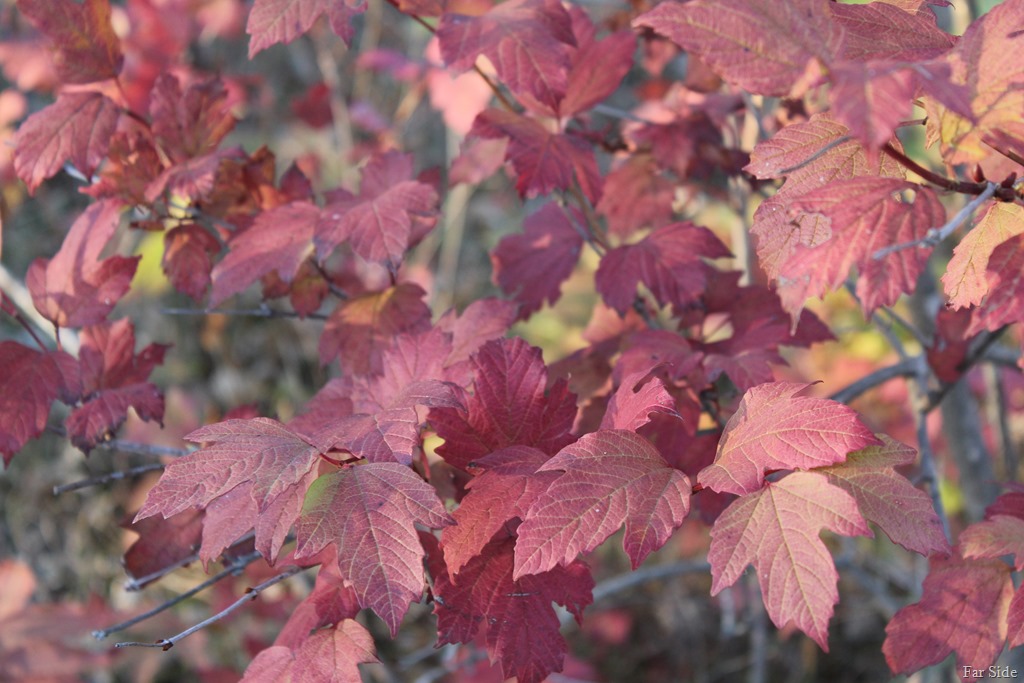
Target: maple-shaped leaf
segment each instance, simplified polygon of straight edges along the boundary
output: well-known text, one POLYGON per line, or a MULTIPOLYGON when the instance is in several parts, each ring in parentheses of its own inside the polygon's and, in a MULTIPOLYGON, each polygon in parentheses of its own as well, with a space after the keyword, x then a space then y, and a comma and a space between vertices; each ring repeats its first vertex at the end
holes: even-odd
POLYGON ((170 567, 180 566, 183 561, 194 555, 201 539, 203 515, 201 511, 188 510, 168 518, 150 518, 136 522, 126 521, 120 525, 140 536, 126 551, 122 558, 122 565, 131 580, 131 588, 139 589, 166 575, 166 570, 170 567))
POLYGON ((728 492, 741 495, 756 492, 763 486, 766 470, 809 469, 843 462, 851 451, 883 444, 860 420, 855 411, 839 402, 800 395, 812 385, 795 383, 775 382, 754 387, 745 393, 738 409, 726 424, 714 462, 698 474, 698 483, 719 492, 728 492))
POLYGON ((162 151, 168 155, 173 163, 180 163, 195 158, 202 157, 215 151, 222 140, 234 128, 235 120, 231 113, 227 90, 223 82, 216 78, 191 83, 183 89, 177 76, 165 72, 157 78, 152 90, 149 108, 154 138, 162 151))
POLYGON ((686 475, 668 465, 650 442, 633 432, 624 430, 603 430, 582 436, 541 466, 539 471, 564 471, 531 506, 518 532, 514 578, 546 571, 557 565, 567 566, 581 553, 590 552, 622 526, 626 529, 622 544, 635 570, 651 552, 665 544, 674 529, 680 526, 689 510, 690 482, 686 475))
POLYGON ((642 227, 658 228, 671 222, 675 188, 672 182, 662 175, 652 154, 633 154, 623 164, 605 176, 601 201, 594 208, 607 218, 609 233, 624 238, 628 237, 642 227))
POLYGON ((484 111, 475 120, 471 134, 484 138, 507 137, 509 141, 506 154, 517 175, 517 188, 521 196, 528 197, 551 193, 557 190, 570 190, 577 182, 586 197, 593 203, 597 203, 601 195, 601 178, 591 144, 568 133, 552 132, 536 119, 511 112, 492 108, 484 111))
POLYGON ((221 245, 209 231, 197 224, 187 223, 170 229, 165 233, 162 269, 175 288, 196 300, 201 300, 209 284, 214 257, 221 251, 221 245))
POLYGON ((873 2, 859 5, 836 3, 829 7, 837 23, 843 27, 842 58, 864 62, 876 59, 887 59, 911 61, 927 60, 937 57, 950 49, 956 42, 955 38, 938 27, 936 14, 928 10, 918 11, 889 2, 873 2))
POLYGON ((345 582, 333 557, 329 555, 319 567, 315 584, 312 590, 292 612, 285 624, 274 641, 275 646, 286 646, 294 649, 318 629, 355 617, 360 609, 355 593, 345 582))
POLYGON ((477 17, 448 12, 443 15, 437 30, 442 56, 446 65, 458 70, 471 69, 479 56, 484 55, 491 61, 500 79, 517 96, 528 96, 553 109, 568 88, 568 70, 570 63, 570 47, 576 45, 569 14, 557 0, 510 0, 494 6, 477 17))
POLYGON ((51 41, 54 65, 61 80, 66 83, 88 83, 116 77, 120 72, 123 60, 120 42, 111 23, 111 6, 109 0, 86 0, 80 3, 73 0, 18 0, 17 6, 27 19, 51 41))
POLYGON ((374 157, 363 170, 359 196, 354 196, 342 190, 324 208, 316 228, 314 240, 319 258, 324 259, 340 244, 347 241, 355 253, 368 261, 384 264, 391 269, 397 269, 415 234, 424 231, 416 225, 431 227, 436 219, 438 195, 429 184, 412 179, 412 161, 410 156, 393 152, 374 157))
POLYGON ((548 391, 548 373, 541 356, 541 351, 517 338, 510 340, 495 340, 484 345, 471 360, 474 371, 473 393, 466 399, 466 409, 438 408, 430 410, 429 421, 445 443, 437 448, 437 452, 451 465, 464 469, 472 462, 505 447, 519 445, 534 447, 551 455, 572 441, 570 431, 576 412, 576 403, 564 380, 557 380, 548 391))
POLYGON ((578 211, 567 209, 550 202, 524 220, 524 233, 505 236, 491 254, 494 281, 507 293, 520 303, 519 317, 525 319, 543 306, 545 300, 552 305, 560 298, 562 284, 573 272, 583 245, 581 227, 586 221, 578 211))
POLYGON ((313 253, 313 233, 321 210, 309 201, 298 201, 273 208, 258 214, 250 227, 232 237, 226 255, 213 269, 210 275, 213 285, 210 298, 210 306, 215 307, 232 295, 241 291, 260 278, 274 271, 283 282, 291 282, 303 261, 313 253))
POLYGON ((949 555, 951 549, 930 498, 926 493, 916 488, 904 477, 895 471, 895 467, 913 464, 917 458, 914 449, 884 435, 879 435, 882 446, 871 446, 849 454, 844 463, 815 470, 826 475, 832 484, 847 491, 857 502, 860 511, 866 519, 878 525, 897 544, 925 556, 937 553, 949 555))
POLYGON ((15 455, 27 441, 38 436, 44 431, 53 401, 58 398, 62 381, 60 368, 50 353, 39 351, 12 341, 2 341, 0 345, 0 368, 4 369, 0 380, 0 450, 5 466, 9 465, 15 455))
POLYGON ((619 387, 611 397, 600 426, 600 430, 622 430, 635 431, 651 421, 651 416, 655 413, 678 416, 675 407, 675 399, 666 389, 664 382, 658 377, 647 379, 649 373, 640 371, 625 376, 619 387))
POLYGON ((102 261, 98 258, 120 223, 121 205, 114 200, 105 200, 89 206, 71 227, 60 249, 52 259, 38 259, 32 263, 26 276, 26 283, 31 293, 35 307, 46 318, 59 327, 81 327, 102 322, 129 288, 140 257, 113 256, 102 261))
POLYGON ((20 127, 14 141, 14 169, 32 193, 46 179, 56 174, 68 162, 87 177, 91 176, 106 155, 122 109, 112 100, 97 92, 61 93, 55 102, 29 117, 20 127))
POLYGON ((968 527, 959 537, 958 546, 963 557, 967 559, 978 558, 996 558, 1012 554, 1015 558, 1015 567, 1017 571, 1024 569, 1024 520, 1017 516, 997 514, 989 517, 968 527))
POLYGON ((623 315, 632 307, 637 295, 637 285, 644 284, 659 303, 680 309, 700 296, 707 281, 703 260, 731 256, 729 250, 710 230, 687 222, 669 224, 656 230, 636 244, 617 247, 603 256, 595 277, 595 286, 607 304, 623 315))
POLYGON ((451 335, 451 349, 445 363, 446 368, 465 362, 486 342, 504 337, 511 325, 517 319, 517 306, 512 302, 495 298, 480 298, 471 303, 456 317, 453 311, 449 311, 438 320, 437 326, 451 335))
POLYGON ((347 43, 351 41, 355 31, 350 23, 353 18, 364 11, 366 5, 353 0, 256 0, 249 14, 246 30, 250 37, 248 55, 250 59, 259 52, 278 43, 287 44, 307 32, 321 15, 327 15, 332 31, 347 43))
MULTIPOLYGON (((307 477, 319 460, 322 449, 275 420, 265 418, 229 420, 200 428, 187 435, 186 439, 206 444, 200 449, 169 463, 157 484, 150 491, 144 504, 135 517, 139 520, 158 514, 168 517, 191 508, 202 508, 242 485, 252 486, 249 493, 260 515, 276 504, 279 499, 295 496, 294 489, 307 482, 307 477)), ((265 535, 256 543, 273 541, 265 535)), ((267 530, 272 538, 275 530, 267 530)))
POLYGON ((571 6, 569 10, 577 48, 571 52, 571 65, 568 75, 568 84, 564 96, 558 104, 558 114, 562 117, 568 117, 591 108, 613 93, 633 65, 633 56, 636 50, 636 39, 631 31, 625 30, 611 34, 600 40, 596 39, 596 29, 586 12, 578 6, 571 6))
POLYGON ((296 529, 296 559, 309 558, 329 546, 335 546, 341 575, 353 586, 361 606, 373 609, 385 622, 394 636, 410 603, 421 595, 424 586, 423 553, 414 524, 440 528, 454 523, 439 499, 435 490, 408 467, 395 463, 368 463, 321 476, 310 486, 296 529))
POLYGON ((985 329, 996 331, 1005 325, 1024 320, 1024 307, 1021 296, 1024 290, 1024 235, 1015 235, 997 246, 992 252, 986 264, 987 268, 986 275, 989 291, 980 308, 975 310, 970 327, 965 331, 968 336, 977 334, 985 329))
POLYGON ((466 564, 458 575, 457 583, 452 582, 439 552, 429 546, 434 539, 426 539, 438 625, 438 644, 470 642, 482 626, 490 660, 500 665, 505 678, 515 676, 520 683, 541 683, 550 673, 561 670, 567 645, 560 632, 560 623, 551 603, 563 604, 580 622, 584 608, 592 601, 593 580, 586 565, 578 561, 566 567, 557 566, 547 572, 525 576, 517 580, 513 578, 515 538, 499 535, 489 542, 480 553, 466 564))
POLYGON ((343 370, 356 374, 376 374, 381 373, 383 353, 397 334, 414 333, 429 330, 431 313, 423 299, 425 293, 417 284, 401 283, 383 291, 366 294, 343 302, 329 317, 319 342, 320 362, 325 365, 337 357, 343 370))
POLYGON ((484 548, 499 531, 513 520, 524 518, 530 505, 560 474, 556 472, 537 472, 538 468, 551 457, 542 451, 526 446, 513 446, 499 450, 471 464, 473 468, 483 470, 467 484, 468 492, 452 515, 458 524, 445 530, 440 541, 448 571, 456 582, 460 581, 456 576, 468 562, 483 552, 484 548))
POLYGON ((113 323, 93 326, 82 330, 80 356, 82 393, 81 404, 72 411, 65 422, 68 434, 73 444, 87 453, 98 443, 111 437, 126 419, 130 407, 142 420, 163 422, 164 398, 159 389, 147 380, 156 366, 162 363, 167 344, 151 344, 136 355, 134 327, 130 319, 124 318, 113 323))
POLYGON ((865 313, 881 306, 894 304, 901 294, 912 292, 927 260, 927 253, 920 249, 904 249, 875 259, 875 253, 889 245, 923 239, 929 230, 945 223, 945 209, 934 192, 925 186, 895 179, 876 177, 863 177, 835 182, 803 195, 791 203, 791 211, 804 213, 818 221, 820 235, 812 246, 798 244, 782 266, 779 293, 787 310, 799 312, 808 296, 818 296, 841 285, 855 266, 859 269, 856 291, 865 313))
POLYGON ((696 0, 691 2, 664 2, 634 21, 633 26, 649 27, 696 55, 727 82, 758 94, 783 96, 814 83, 804 83, 808 71, 813 72, 815 63, 828 65, 841 43, 842 30, 832 17, 827 0, 797 0, 789 2, 760 2, 756 0, 696 0))
POLYGON ((947 103, 939 104, 936 98, 926 98, 925 103, 928 120, 929 143, 938 139, 944 160, 951 165, 982 161, 991 154, 991 144, 1000 149, 1012 151, 1019 155, 1024 154, 1024 124, 1019 114, 1024 107, 1024 66, 1016 63, 1007 64, 1006 55, 1014 54, 1024 46, 1024 35, 1019 30, 1024 20, 1024 3, 1013 0, 998 5, 970 25, 947 58, 952 70, 951 81, 968 89, 973 118, 952 110, 947 103))
POLYGON ((319 683, 360 683, 363 679, 358 668, 358 664, 378 662, 373 637, 363 626, 353 619, 346 618, 327 628, 316 630, 310 636, 294 649, 281 645, 275 645, 260 652, 248 666, 241 681, 245 683, 283 683, 303 681, 315 681, 319 683))
POLYGON ((982 216, 977 220, 972 230, 965 235, 955 247, 942 281, 951 306, 958 309, 980 304, 990 290, 989 261, 996 247, 1017 235, 1024 233, 1024 208, 1014 203, 994 202, 989 204, 982 216))
POLYGON ((966 667, 985 669, 995 661, 1004 644, 1007 633, 1007 615, 1014 588, 1009 567, 999 559, 969 560, 955 557, 933 560, 923 586, 921 600, 898 611, 886 627, 886 638, 882 648, 889 666, 894 673, 909 673, 942 661, 952 652, 956 652, 957 671, 966 667))
POLYGON ((737 499, 719 516, 712 529, 708 558, 712 567, 712 596, 736 582, 748 565, 754 565, 767 610, 774 624, 780 628, 791 622, 828 652, 828 624, 838 599, 837 574, 831 555, 819 536, 822 529, 849 536, 872 535, 858 509, 856 501, 845 491, 829 483, 824 475, 811 472, 796 472, 737 499))
POLYGON ((913 109, 912 101, 917 88, 915 72, 903 62, 891 62, 879 60, 866 62, 842 62, 830 68, 830 75, 833 85, 829 94, 832 113, 839 122, 847 126, 851 134, 868 147, 878 149, 887 143, 900 123, 909 117, 913 109))

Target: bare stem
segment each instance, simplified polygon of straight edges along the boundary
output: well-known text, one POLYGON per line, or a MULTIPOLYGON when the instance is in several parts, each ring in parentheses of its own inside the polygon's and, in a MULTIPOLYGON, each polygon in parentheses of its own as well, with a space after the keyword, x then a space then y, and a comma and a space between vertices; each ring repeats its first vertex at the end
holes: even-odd
POLYGON ((53 487, 53 494, 56 495, 93 486, 100 485, 109 482, 134 477, 152 471, 162 470, 165 465, 158 463, 151 463, 124 470, 111 472, 100 476, 85 479, 53 487))
POLYGON ((131 642, 120 642, 115 644, 115 648, 136 647, 157 647, 167 651, 178 642, 198 631, 225 618, 240 608, 248 602, 255 600, 262 591, 302 571, 305 568, 294 566, 254 587, 248 588, 245 594, 225 609, 205 620, 169 638, 161 639, 153 643, 131 642))

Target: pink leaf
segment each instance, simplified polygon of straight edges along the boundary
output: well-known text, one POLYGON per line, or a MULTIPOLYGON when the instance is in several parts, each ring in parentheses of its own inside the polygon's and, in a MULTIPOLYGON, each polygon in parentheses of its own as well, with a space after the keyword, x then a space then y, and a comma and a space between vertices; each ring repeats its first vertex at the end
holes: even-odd
POLYGON ((1013 237, 1024 232, 1024 208, 1014 203, 992 202, 972 228, 956 246, 942 278, 944 289, 950 299, 950 305, 957 309, 980 304, 990 291, 992 275, 989 271, 988 264, 996 247, 1013 237))
POLYGON ((672 531, 680 526, 689 510, 690 481, 683 473, 669 466, 650 442, 632 432, 623 430, 604 430, 582 436, 579 441, 566 447, 540 468, 540 472, 558 470, 564 471, 533 504, 518 532, 514 578, 544 572, 558 565, 568 566, 579 554, 593 550, 620 527, 625 526, 623 546, 634 568, 638 567, 650 552, 659 548, 667 541, 672 531))
POLYGON ((882 649, 893 673, 909 673, 940 662, 955 650, 958 672, 964 667, 983 669, 994 663, 1006 640, 1006 618, 1014 589, 1008 566, 1000 560, 968 560, 955 557, 946 560, 934 560, 924 583, 921 601, 900 609, 886 627, 886 638, 882 649))
POLYGON ((60 370, 49 355, 12 341, 2 341, 0 345, 0 434, 0 450, 5 466, 9 466, 14 456, 29 440, 38 436, 44 431, 53 401, 58 397, 61 380, 60 370))
POLYGON ((830 400, 800 396, 811 385, 777 382, 754 387, 745 394, 739 408, 726 424, 714 463, 700 472, 697 482, 716 491, 743 494, 756 493, 763 485, 766 470, 807 469, 844 462, 849 452, 882 443, 859 419, 855 411, 839 403, 830 400))
POLYGON ((927 494, 916 488, 904 477, 896 472, 895 467, 915 463, 916 455, 914 449, 881 434, 882 445, 868 447, 850 454, 842 464, 816 470, 826 475, 832 484, 847 491, 857 502, 859 509, 866 519, 879 525, 894 542, 921 555, 928 556, 934 553, 949 554, 951 549, 941 523, 927 494))
POLYGON ((20 127, 15 138, 14 166, 17 173, 32 193, 45 179, 55 175, 68 161, 85 176, 91 176, 106 155, 121 112, 120 106, 104 95, 93 92, 62 93, 54 103, 29 117, 20 127))
POLYGON ((348 0, 256 0, 250 12, 246 29, 251 37, 248 55, 250 59, 259 52, 273 45, 280 43, 287 44, 308 31, 320 16, 326 14, 331 25, 332 30, 347 43, 353 38, 354 30, 350 23, 351 19, 364 10, 366 5, 348 0))
POLYGON ((17 4, 19 9, 31 23, 49 38, 52 44, 54 65, 61 80, 66 83, 89 83, 117 77, 124 61, 120 43, 111 23, 111 6, 109 0, 86 0, 81 3, 70 0, 19 0, 17 4))
POLYGON ((121 206, 112 199, 90 205, 72 226, 57 254, 50 260, 38 259, 32 263, 26 276, 26 282, 38 312, 59 327, 81 327, 102 322, 129 288, 139 257, 128 258, 116 256, 100 261, 100 253, 112 237, 120 222, 121 206))
POLYGON ((647 380, 648 373, 638 372, 626 376, 609 401, 600 429, 605 430, 621 430, 636 431, 651 421, 651 415, 656 413, 679 416, 675 408, 675 399, 668 392, 663 381, 656 377, 647 380))
POLYGON ((828 623, 838 600, 837 573, 830 553, 818 536, 823 528, 847 536, 872 535, 854 500, 843 490, 830 484, 824 476, 810 472, 795 472, 753 493, 741 496, 726 509, 714 524, 708 557, 712 567, 712 596, 736 582, 748 564, 754 565, 768 613, 775 625, 780 628, 791 622, 817 642, 823 650, 828 651, 828 623))

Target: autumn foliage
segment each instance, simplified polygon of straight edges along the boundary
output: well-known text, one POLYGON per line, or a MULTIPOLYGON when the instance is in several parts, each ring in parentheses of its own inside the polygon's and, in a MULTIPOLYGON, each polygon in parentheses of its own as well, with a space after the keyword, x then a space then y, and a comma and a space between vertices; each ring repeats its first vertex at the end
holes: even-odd
MULTIPOLYGON (((435 645, 464 644, 446 665, 452 681, 487 675, 538 683, 566 666, 566 622, 586 624, 603 572, 599 547, 614 538, 633 570, 677 545, 698 546, 714 607, 750 601, 785 633, 797 629, 828 653, 845 566, 871 591, 861 557, 883 547, 907 567, 926 565, 892 601, 881 649, 891 673, 911 673, 955 655, 956 673, 967 680, 1024 641, 1024 595, 1013 579, 1024 566, 1024 503, 1006 394, 1020 384, 1018 324, 1024 317, 1024 66, 1024 0, 1006 0, 978 18, 933 1, 721 0, 564 4, 556 0, 273 0, 201 2, 18 0, 0 56, 6 79, 31 62, 39 75, 10 85, 33 111, 18 123, 0 173, 30 196, 70 177, 85 198, 54 253, 21 267, 17 292, 1 292, 6 339, 0 343, 0 450, 6 467, 45 432, 84 451, 146 447, 122 436, 126 424, 152 437, 168 412, 166 363, 184 363, 184 350, 154 341, 136 304, 144 262, 131 245, 154 242, 170 292, 153 308, 191 299, 195 315, 289 319, 316 343, 312 361, 327 370, 284 410, 220 404, 163 452, 161 474, 127 524, 140 536, 123 561, 137 588, 187 563, 252 570, 253 595, 304 571, 317 578, 291 600, 276 636, 250 639, 243 681, 358 681, 417 603, 432 611, 435 645), (516 229, 487 237, 493 289, 456 293, 456 269, 433 251, 462 240, 453 226, 472 195, 489 197, 516 229), (290 52, 310 56, 324 79, 303 93, 269 93, 251 64, 290 52), (844 345, 853 318, 885 340, 893 356, 851 370, 827 369, 820 349, 844 345), (526 340, 569 288, 585 302, 569 343, 543 351, 526 340), (336 157, 279 152, 267 130, 293 119, 334 139, 336 157), (999 427, 976 428, 979 459, 959 456, 949 413, 975 414, 995 402, 999 427), (202 41, 242 46, 249 58, 200 60, 202 41), (405 93, 393 106, 340 78, 338 73, 405 93), (443 117, 448 151, 411 138, 443 117), (262 108, 275 111, 270 127, 249 125, 262 108)), ((20 576, 12 603, 0 601, 0 678, 32 680, 31 639, 7 638, 33 619, 23 567, 0 564, 0 576, 20 576)), ((5 251, 33 236, 9 228, 5 251)), ((116 657, 93 657, 81 665, 111 666, 116 657)), ((156 643, 168 650, 187 632, 156 643)))

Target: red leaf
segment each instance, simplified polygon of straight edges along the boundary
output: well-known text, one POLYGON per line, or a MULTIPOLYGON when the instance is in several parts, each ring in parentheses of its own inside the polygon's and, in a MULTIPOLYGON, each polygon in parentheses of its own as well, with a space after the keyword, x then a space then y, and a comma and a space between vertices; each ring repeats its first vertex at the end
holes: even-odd
POLYGON ((509 139, 507 156, 517 174, 517 188, 521 196, 528 197, 551 193, 557 190, 570 190, 577 181, 585 196, 594 204, 600 199, 601 187, 600 173, 590 144, 572 135, 550 131, 537 120, 504 110, 487 109, 475 119, 471 135, 487 138, 505 137, 509 139))
POLYGON ((0 345, 0 450, 5 466, 9 466, 14 456, 27 441, 40 435, 45 429, 51 405, 58 396, 61 383, 61 372, 51 354, 41 352, 12 341, 2 341, 0 345))
POLYGON ((320 565, 313 590, 294 610, 275 640, 274 645, 295 648, 310 637, 316 630, 339 622, 345 619, 354 618, 360 609, 353 589, 346 585, 344 579, 339 573, 337 564, 331 556, 330 561, 320 565))
POLYGON ((126 419, 130 407, 144 420, 163 422, 164 399, 159 389, 147 381, 154 368, 162 362, 167 345, 151 344, 136 355, 134 328, 130 319, 125 318, 112 323, 90 327, 82 330, 80 356, 82 391, 82 404, 71 412, 66 421, 68 434, 73 444, 87 453, 98 443, 110 437, 126 419))
POLYGON ((358 667, 359 663, 377 663, 373 636, 355 620, 346 618, 330 628, 316 631, 293 650, 279 644, 261 651, 246 669, 241 683, 284 683, 294 681, 315 681, 319 683, 359 683, 363 680, 358 667))
POLYGON ((675 408, 675 400, 668 392, 663 381, 656 377, 646 380, 649 373, 640 372, 627 375, 609 401, 608 406, 600 426, 601 430, 621 430, 636 431, 651 421, 651 415, 656 413, 679 416, 675 408))
POLYGON ((14 141, 14 165, 16 173, 27 185, 31 194, 45 179, 55 175, 68 161, 85 176, 91 176, 106 155, 121 112, 120 107, 104 95, 93 92, 61 93, 55 102, 29 117, 20 127, 14 141))
POLYGON ((561 670, 567 645, 560 632, 560 622, 550 603, 562 604, 580 621, 585 607, 591 602, 594 583, 588 568, 581 562, 574 562, 567 567, 556 567, 547 572, 513 579, 514 538, 500 537, 494 539, 461 570, 457 584, 453 584, 436 551, 429 554, 438 626, 438 644, 470 642, 482 625, 491 662, 500 665, 505 678, 516 676, 519 683, 539 683, 553 672, 561 670))
POLYGON ((865 518, 878 525, 895 543, 927 557, 934 553, 949 554, 951 549, 941 523, 927 494, 916 488, 904 477, 896 472, 895 467, 914 463, 917 457, 914 449, 881 434, 882 445, 868 447, 850 454, 842 464, 816 470, 826 475, 832 484, 847 491, 856 501, 859 509, 865 518))
POLYGON ((610 233, 622 238, 628 237, 640 228, 647 227, 658 228, 671 222, 675 188, 672 182, 662 176, 653 157, 648 154, 634 154, 628 158, 624 164, 613 170, 605 177, 601 201, 595 208, 607 218, 610 233))
POLYGON ((168 155, 173 163, 180 163, 215 152, 223 139, 234 127, 236 119, 231 115, 227 89, 221 80, 216 78, 189 84, 183 92, 177 76, 164 72, 157 79, 153 87, 150 102, 153 135, 160 148, 168 155))
POLYGON ((351 19, 365 10, 365 3, 360 4, 355 0, 256 0, 249 15, 246 31, 251 36, 248 54, 250 59, 259 52, 278 43, 287 44, 308 31, 320 16, 326 14, 333 31, 347 43, 351 41, 355 31, 350 23, 351 19))
POLYGON ((558 380, 547 392, 548 374, 539 350, 517 338, 510 340, 495 340, 484 345, 472 360, 475 375, 474 392, 466 401, 466 409, 436 408, 430 411, 429 422, 446 442, 436 450, 449 464, 464 469, 472 462, 503 448, 516 445, 531 446, 551 455, 573 440, 569 433, 576 413, 575 401, 564 380, 558 380))
POLYGON ((725 510, 714 524, 708 557, 712 567, 712 596, 734 583, 750 563, 755 568, 768 613, 775 625, 780 628, 791 622, 817 642, 823 650, 828 651, 828 623, 838 600, 837 575, 831 555, 818 536, 823 528, 846 536, 871 535, 870 530, 858 510, 856 502, 848 493, 829 483, 824 476, 810 472, 795 472, 752 493, 740 497, 725 510))
POLYGON ((165 235, 165 244, 162 265, 163 270, 175 288, 198 301, 202 298, 210 281, 213 259, 221 250, 220 244, 210 232, 196 224, 187 223, 167 231, 165 235))
POLYGON ((882 647, 887 662, 894 673, 909 673, 939 662, 955 651, 958 671, 966 667, 985 669, 995 661, 1005 642, 1007 613, 1014 590, 1009 567, 1000 560, 968 560, 954 558, 934 560, 924 582, 921 600, 899 610, 886 627, 886 639, 882 647))
POLYGON ((570 47, 575 45, 570 16, 557 0, 509 0, 493 7, 480 16, 468 16, 449 12, 442 16, 437 32, 443 58, 447 66, 460 70, 471 69, 480 54, 487 56, 494 66, 500 79, 517 96, 530 96, 553 110, 567 89, 570 47))
POLYGON ((849 127, 850 133, 866 146, 877 150, 884 146, 891 138, 898 125, 912 113, 914 97, 917 87, 914 71, 903 62, 870 61, 865 63, 844 61, 830 68, 830 75, 833 85, 829 94, 832 113, 839 122, 849 127))
POLYGON ((811 385, 777 382, 758 386, 746 392, 737 411, 729 420, 722 435, 714 463, 700 472, 698 478, 699 483, 718 492, 729 492, 741 495, 756 492, 764 485, 764 473, 769 470, 807 469, 844 462, 850 452, 882 443, 859 419, 855 411, 839 403, 830 400, 799 396, 811 385))
POLYGON ((873 2, 861 5, 835 3, 830 8, 835 20, 844 30, 842 49, 842 58, 862 62, 877 59, 888 59, 910 61, 920 61, 934 58, 949 50, 956 43, 956 38, 937 27, 936 14, 928 9, 913 11, 889 2, 873 2))
POLYGON ((943 225, 946 212, 932 189, 914 183, 879 177, 863 177, 835 182, 803 195, 791 203, 792 211, 808 213, 817 223, 819 234, 811 245, 798 244, 783 266, 779 290, 785 307, 792 312, 799 311, 809 296, 819 296, 841 285, 855 266, 859 271, 856 291, 866 314, 878 307, 895 303, 899 296, 912 291, 927 260, 927 253, 921 249, 904 249, 877 259, 873 255, 885 246, 922 239, 929 229, 943 225))
POLYGON ((385 622, 394 636, 410 603, 421 595, 424 588, 423 555, 414 524, 438 528, 454 523, 432 487, 406 466, 395 463, 371 463, 320 476, 310 487, 296 528, 297 542, 295 559, 311 557, 330 545, 335 545, 340 573, 354 587, 360 606, 372 608, 385 622))
POLYGON ((994 250, 1009 239, 1024 232, 1024 208, 1014 203, 993 202, 954 249, 952 257, 942 278, 944 289, 950 299, 949 304, 956 309, 980 304, 990 291, 992 278, 988 266, 994 250))
MULTIPOLYGON (((299 494, 309 482, 308 476, 319 461, 320 448, 275 420, 264 418, 230 420, 200 428, 187 435, 188 440, 209 443, 202 448, 169 463, 157 484, 149 493, 145 503, 136 516, 136 521, 160 513, 166 518, 190 508, 203 508, 240 486, 250 486, 250 495, 260 515, 299 494)), ((274 536, 280 537, 280 529, 276 528, 257 533, 257 545, 267 548, 274 544, 274 536)), ((286 533, 295 516, 291 519, 280 519, 286 533)))
POLYGON ((596 274, 596 288, 607 304, 623 315, 632 307, 637 295, 637 285, 642 284, 649 288, 659 303, 680 309, 697 299, 704 290, 707 277, 703 269, 703 259, 731 256, 729 250, 711 231, 688 222, 669 224, 655 231, 636 244, 618 247, 605 254, 596 274))
POLYGON ((454 578, 475 557, 481 554, 488 543, 500 530, 515 519, 525 518, 529 505, 560 475, 555 472, 538 473, 538 468, 551 457, 539 450, 526 446, 513 446, 499 450, 471 464, 473 468, 483 468, 482 472, 467 483, 468 492, 452 515, 458 524, 444 531, 441 543, 448 572, 454 578))
POLYGON ((86 0, 81 3, 70 0, 17 0, 18 8, 35 27, 45 34, 52 44, 54 65, 61 80, 66 83, 88 83, 116 77, 120 72, 123 60, 120 42, 111 25, 111 8, 109 0, 86 0))
POLYGON ((553 203, 549 203, 525 219, 523 233, 505 236, 491 254, 494 281, 508 294, 520 302, 519 317, 525 319, 543 306, 545 300, 553 305, 560 297, 561 285, 573 272, 583 245, 583 238, 580 231, 573 223, 580 226, 585 225, 585 218, 577 211, 563 208, 553 203))
POLYGON ((321 336, 319 346, 320 363, 325 365, 337 357, 343 370, 356 374, 376 374, 381 372, 383 353, 398 334, 424 331, 430 327, 431 312, 422 299, 425 293, 417 284, 401 283, 384 291, 368 294, 345 301, 331 314, 321 336))
POLYGON ((591 108, 613 93, 633 65, 633 56, 636 50, 636 41, 631 31, 625 30, 614 33, 601 40, 595 40, 593 25, 586 13, 576 5, 570 8, 577 48, 573 50, 565 95, 557 106, 560 117, 568 117, 591 108))
POLYGON ((514 577, 544 572, 558 565, 568 566, 578 554, 590 552, 624 524, 623 546, 635 570, 649 553, 661 547, 681 524, 689 510, 690 481, 683 473, 669 466, 650 442, 632 432, 623 430, 603 430, 582 436, 579 441, 566 447, 542 466, 539 471, 563 470, 563 474, 534 502, 518 532, 514 577))
POLYGON ((438 196, 430 185, 412 179, 412 158, 395 152, 374 157, 364 169, 360 194, 354 198, 347 193, 325 205, 316 228, 314 240, 319 258, 324 259, 341 243, 348 241, 356 254, 369 261, 383 264, 393 270, 397 269, 417 230, 417 225, 430 227, 436 219, 438 196))
POLYGON ((450 354, 444 364, 449 366, 466 361, 486 342, 504 337, 509 328, 516 319, 516 305, 511 302, 494 298, 480 298, 468 305, 459 316, 455 317, 453 311, 446 313, 438 322, 438 327, 452 335, 450 354))
POLYGON ((232 295, 241 291, 262 277, 274 272, 285 282, 291 282, 305 259, 314 253, 312 243, 314 227, 320 215, 320 209, 310 202, 300 201, 276 207, 258 214, 250 227, 231 238, 226 256, 214 267, 211 276, 213 283, 209 306, 215 307, 232 295))
POLYGON ((761 2, 757 0, 696 0, 687 3, 665 2, 633 21, 633 25, 648 27, 669 38, 686 50, 697 55, 725 80, 742 88, 758 94, 784 96, 802 88, 805 75, 815 62, 828 65, 841 42, 842 30, 832 18, 828 2, 824 0, 798 0, 787 2, 761 2))
POLYGON ((139 538, 128 548, 122 559, 122 565, 131 579, 131 587, 137 590, 142 588, 165 575, 165 570, 171 567, 180 566, 181 562, 194 555, 199 544, 202 532, 203 512, 188 510, 168 518, 151 518, 134 522, 122 523, 123 527, 138 534, 139 538))
POLYGON ((119 225, 121 206, 116 201, 109 200, 90 205, 71 227, 58 253, 50 260, 38 259, 32 263, 26 276, 26 283, 32 295, 34 305, 41 314, 56 325, 62 327, 81 327, 102 322, 129 288, 139 257, 128 258, 116 256, 100 261, 99 256, 119 225))

